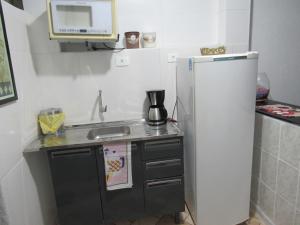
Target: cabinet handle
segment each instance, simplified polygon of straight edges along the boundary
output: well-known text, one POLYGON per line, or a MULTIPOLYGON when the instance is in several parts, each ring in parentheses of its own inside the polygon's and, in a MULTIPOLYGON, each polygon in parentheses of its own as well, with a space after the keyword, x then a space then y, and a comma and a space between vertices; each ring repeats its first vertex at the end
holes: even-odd
POLYGON ((181 164, 181 159, 174 159, 172 160, 168 160, 160 161, 150 162, 146 163, 146 169, 158 167, 167 166, 180 166, 181 164))
POLYGON ((78 149, 76 150, 68 150, 56 151, 51 153, 51 157, 52 159, 66 157, 83 156, 87 156, 91 155, 91 149, 78 149))
POLYGON ((153 187, 161 186, 174 185, 179 185, 183 182, 182 181, 181 179, 173 179, 171 180, 155 181, 147 183, 147 187, 150 187, 148 188, 153 187))
POLYGON ((137 149, 137 145, 135 144, 131 144, 131 149, 132 151, 136 151, 137 149))
POLYGON ((162 148, 162 147, 166 148, 168 146, 179 146, 181 144, 181 140, 179 139, 173 139, 169 140, 155 141, 153 141, 145 143, 145 150, 148 151, 157 150, 153 148, 157 147, 162 148))

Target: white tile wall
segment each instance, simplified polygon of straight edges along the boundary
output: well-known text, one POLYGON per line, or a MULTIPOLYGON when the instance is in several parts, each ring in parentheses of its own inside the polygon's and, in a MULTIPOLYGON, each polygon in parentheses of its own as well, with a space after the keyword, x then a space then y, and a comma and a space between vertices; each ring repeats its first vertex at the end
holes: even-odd
MULTIPOLYGON (((49 181, 48 183, 42 179, 37 179, 37 176, 30 171, 24 173, 25 161, 22 153, 24 147, 32 137, 36 137, 36 114, 40 108, 39 101, 36 100, 39 95, 39 84, 33 66, 27 32, 27 23, 30 19, 29 15, 20 10, 13 7, 2 0, 8 39, 19 99, 18 101, 0 106, 0 141, 1 145, 0 150, 0 183, 5 205, 9 219, 9 225, 53 225, 54 213, 48 213, 45 211, 53 211, 53 200, 49 191, 49 181), (46 208, 43 213, 33 206, 41 203, 45 198, 49 199, 44 206, 46 208), (40 198, 41 193, 46 197, 40 198), (35 212, 30 214, 28 211, 35 212)), ((44 167, 41 167, 36 170, 42 173, 44 167)))
MULTIPOLYGON (((157 41, 159 47, 172 47, 193 46, 198 47, 204 44, 217 44, 217 32, 218 28, 217 24, 218 16, 218 0, 205 1, 193 0, 189 0, 188 2, 180 0, 166 0, 162 1, 158 0, 148 1, 123 0, 118 2, 118 24, 121 41, 124 37, 124 32, 136 30, 140 32, 146 32, 153 31, 157 32, 157 41)), ((33 15, 38 19, 33 22, 35 27, 40 27, 40 31, 45 31, 42 33, 37 30, 34 31, 35 35, 37 32, 41 35, 47 34, 47 26, 42 25, 47 19, 45 13, 45 0, 24 0, 24 9, 33 15)), ((44 42, 37 42, 39 52, 48 45, 40 45, 44 42)), ((117 45, 121 47, 123 43, 122 41, 117 45)), ((55 50, 56 46, 52 49, 55 50)))
MULTIPOLYGON (((52 54, 46 55, 47 61, 39 56, 40 60, 37 64, 37 76, 42 88, 40 95, 41 101, 41 108, 46 108, 51 106, 64 108, 63 109, 67 116, 66 123, 73 123, 94 122, 101 121, 98 115, 98 104, 97 99, 99 90, 103 90, 103 104, 108 106, 107 112, 103 114, 103 121, 120 120, 139 118, 143 118, 143 107, 146 96, 146 90, 162 88, 161 81, 160 58, 160 49, 150 49, 146 51, 136 50, 126 50, 121 53, 114 54, 108 53, 87 53, 73 54, 67 53, 54 55, 52 54), (115 58, 117 54, 122 54, 130 56, 130 65, 127 67, 115 67, 115 58), (53 66, 47 67, 47 64, 57 65, 53 66)), ((167 90, 166 95, 175 95, 167 90)))
POLYGON ((19 161, 22 156, 21 141, 21 134, 20 130, 21 130, 20 122, 19 117, 20 119, 20 113, 19 115, 20 108, 18 104, 8 104, 10 105, 0 107, 1 112, 0 121, 1 126, 0 127, 0 141, 1 145, 0 156, 0 179, 19 161))
POLYGON ((7 212, 9 219, 10 225, 24 225, 25 217, 25 204, 24 197, 25 195, 22 180, 22 165, 23 161, 21 159, 15 166, 15 167, 10 170, 8 174, 2 179, 0 184, 2 188, 4 197, 6 204, 7 212))
POLYGON ((300 127, 271 118, 260 114, 256 114, 255 143, 252 174, 252 190, 251 199, 255 211, 265 219, 266 224, 279 225, 299 225, 300 218, 299 214, 300 204, 300 194, 299 179, 300 173, 299 166, 300 160, 297 154, 297 150, 300 150, 298 141, 300 132, 300 127))
MULTIPOLYGON (((124 119, 139 118, 143 116, 143 107, 145 99, 145 89, 162 88, 166 89, 166 99, 165 103, 170 116, 176 99, 176 89, 175 78, 176 68, 174 64, 169 64, 166 60, 169 47, 176 49, 177 53, 183 52, 183 47, 195 48, 189 54, 199 54, 200 46, 217 44, 218 26, 219 0, 207 1, 192 0, 188 2, 177 0, 160 1, 156 0, 147 3, 133 0, 119 1, 119 27, 121 36, 127 30, 152 31, 157 31, 159 49, 151 49, 128 50, 118 54, 126 54, 130 56, 130 63, 128 67, 118 68, 114 64, 116 54, 100 52, 94 53, 60 53, 58 42, 48 40, 47 19, 44 7, 37 7, 36 4, 45 4, 42 0, 37 1, 25 0, 24 5, 27 10, 35 15, 28 27, 28 31, 34 66, 41 88, 40 101, 40 108, 61 106, 67 114, 67 123, 77 123, 107 121, 124 119), (108 107, 108 112, 104 114, 104 118, 97 116, 97 89, 103 89, 103 97, 108 107), (79 101, 82 107, 77 107, 79 101), (33 12, 39 8, 39 12, 33 12)), ((247 17, 243 12, 247 3, 226 2, 228 6, 228 13, 224 14, 227 18, 232 13, 243 14, 245 18, 239 18, 239 23, 247 17), (232 12, 232 6, 237 4, 236 9, 232 12)), ((233 37, 231 51, 245 51, 244 40, 234 43, 237 34, 230 31, 225 34, 233 37)), ((227 24, 229 30, 235 24, 227 24)), ((242 25, 243 30, 248 29, 242 25)), ((237 32, 238 35, 245 32, 237 32)))
POLYGON ((275 156, 276 157, 278 156, 279 148, 280 127, 280 122, 274 122, 273 118, 263 117, 262 124, 261 122, 261 127, 257 128, 260 129, 257 133, 261 134, 258 138, 258 142, 263 150, 275 156))
POLYGON ((275 216, 275 224, 282 225, 293 225, 294 223, 294 206, 284 199, 282 197, 278 196, 276 200, 275 211, 276 209, 275 216))
POLYGON ((261 155, 261 180, 267 185, 274 191, 275 189, 276 184, 277 166, 277 159, 271 155, 265 152, 262 152, 261 155))
MULTIPOLYGON (((147 3, 135 0, 119 1, 120 33, 130 30, 149 31, 156 30, 158 37, 159 49, 151 49, 130 50, 119 53, 129 55, 131 60, 129 67, 119 68, 115 66, 115 55, 107 52, 87 53, 60 53, 58 42, 48 40, 45 1, 24 0, 25 8, 33 17, 3 2, 6 24, 19 98, 17 102, 0 107, 0 174, 0 183, 3 190, 11 225, 54 225, 55 210, 51 187, 51 183, 47 178, 47 168, 42 156, 35 156, 23 158, 22 153, 23 148, 37 133, 36 116, 41 109, 53 106, 60 106, 66 111, 68 123, 74 123, 96 121, 100 120, 97 114, 96 100, 98 88, 103 90, 103 102, 108 105, 108 112, 104 116, 104 121, 137 118, 142 117, 146 89, 163 88, 167 90, 166 105, 170 115, 176 98, 175 76, 176 68, 175 63, 167 63, 167 53, 174 52, 184 55, 199 54, 199 47, 205 45, 212 45, 218 43, 218 0, 208 1, 193 0, 189 1, 171 0, 163 1, 155 0, 147 3)), ((234 4, 239 4, 236 10, 248 10, 240 3, 229 3, 230 7, 234 4)), ((244 43, 234 43, 242 49, 244 43)))
POLYGON ((280 149, 280 154, 283 159, 292 165, 297 168, 299 167, 300 157, 300 132, 298 127, 294 126, 287 125, 283 125, 282 128, 281 136, 280 149))
MULTIPOLYGON (((155 89, 162 88, 166 89, 166 107, 171 117, 171 115, 176 98, 176 86, 175 82, 176 70, 175 64, 167 62, 168 52, 166 47, 175 46, 176 53, 186 52, 189 48, 188 54, 199 54, 201 45, 217 43, 217 19, 218 1, 202 1, 192 0, 187 3, 182 1, 152 1, 147 3, 138 1, 128 0, 119 2, 119 26, 121 35, 126 31, 130 30, 149 31, 157 31, 159 49, 148 49, 128 50, 114 54, 110 52, 82 53, 60 53, 57 41, 48 41, 47 21, 46 13, 42 10, 29 24, 28 29, 30 44, 35 71, 38 79, 38 83, 41 89, 39 101, 40 108, 54 107, 58 106, 63 108, 67 115, 66 123, 77 123, 107 121, 124 119, 141 118, 144 114, 143 108, 146 96, 144 92, 148 89, 155 89), (108 105, 108 109, 103 118, 99 118, 97 111, 97 94, 99 89, 103 90, 103 103, 108 105), (124 54, 130 56, 130 66, 120 68, 115 66, 115 58, 117 54, 124 54), (80 101, 80 107, 77 106, 80 101)), ((24 1, 25 9, 31 12, 37 6, 31 6, 32 1, 24 1)), ((44 4, 44 1, 35 1, 34 4, 44 4)))
POLYGON ((290 202, 295 203, 297 195, 298 175, 299 175, 298 171, 287 164, 281 161, 279 161, 278 169, 278 173, 277 177, 278 181, 277 188, 277 193, 286 199, 290 202))
MULTIPOLYGON (((218 43, 228 45, 230 52, 242 52, 248 50, 249 34, 250 0, 219 0, 207 1, 191 0, 187 2, 179 0, 169 0, 161 1, 157 0, 145 2, 130 0, 119 1, 118 13, 119 21, 119 32, 121 35, 121 39, 123 39, 125 31, 136 30, 142 32, 157 31, 158 47, 173 47, 194 46, 194 47, 214 45, 218 43)), ((43 25, 46 20, 45 8, 45 4, 43 0, 34 1, 30 0, 24 0, 24 9, 40 19, 34 21, 34 26, 41 28, 29 33, 43 35, 47 34, 47 26, 43 25), (43 30, 45 32, 38 32, 43 30)), ((58 47, 51 44, 45 37, 43 41, 36 42, 36 50, 41 51, 49 45, 52 46, 51 51, 56 51, 58 47)))
POLYGON ((219 28, 218 31, 218 40, 220 44, 225 44, 229 53, 244 52, 248 50, 249 42, 250 15, 251 5, 251 0, 245 0, 241 1, 237 0, 219 0, 219 20, 218 24, 219 28))
POLYGON ((259 147, 255 147, 255 145, 253 150, 253 154, 252 169, 253 167, 252 175, 255 177, 259 177, 261 172, 261 152, 259 147))
POLYGON ((259 202, 260 207, 268 217, 273 218, 274 214, 275 195, 275 192, 274 192, 263 183, 261 182, 259 185, 259 196, 260 204, 259 202))

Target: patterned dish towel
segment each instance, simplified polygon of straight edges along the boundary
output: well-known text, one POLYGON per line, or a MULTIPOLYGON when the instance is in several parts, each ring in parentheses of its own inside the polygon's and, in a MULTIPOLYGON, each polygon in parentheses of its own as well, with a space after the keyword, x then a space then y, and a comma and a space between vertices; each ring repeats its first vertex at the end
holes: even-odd
POLYGON ((118 143, 104 144, 103 149, 105 166, 106 182, 107 190, 115 190, 119 189, 132 188, 132 174, 131 151, 131 142, 116 142, 118 143))

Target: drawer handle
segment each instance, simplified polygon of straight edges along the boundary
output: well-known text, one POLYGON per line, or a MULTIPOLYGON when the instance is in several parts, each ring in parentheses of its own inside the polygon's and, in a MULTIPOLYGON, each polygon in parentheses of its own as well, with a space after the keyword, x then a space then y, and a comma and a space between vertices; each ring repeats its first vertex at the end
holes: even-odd
POLYGON ((160 161, 150 162, 146 163, 146 169, 148 169, 158 167, 167 166, 165 167, 170 166, 181 166, 181 159, 174 159, 172 160, 168 160, 160 161))
POLYGON ((148 188, 153 187, 161 186, 174 185, 179 185, 183 182, 182 181, 181 179, 172 179, 172 180, 156 181, 151 182, 147 183, 147 187, 150 187, 148 188))
POLYGON ((180 139, 173 139, 171 140, 155 141, 150 142, 146 143, 145 142, 145 146, 146 148, 165 145, 180 145, 181 142, 180 139))
POLYGON ((135 144, 131 144, 131 149, 132 151, 136 151, 137 149, 137 145, 135 144))
POLYGON ((89 149, 79 149, 77 150, 66 150, 53 152, 52 151, 51 156, 53 159, 56 158, 68 157, 81 156, 87 156, 91 155, 91 150, 89 149))

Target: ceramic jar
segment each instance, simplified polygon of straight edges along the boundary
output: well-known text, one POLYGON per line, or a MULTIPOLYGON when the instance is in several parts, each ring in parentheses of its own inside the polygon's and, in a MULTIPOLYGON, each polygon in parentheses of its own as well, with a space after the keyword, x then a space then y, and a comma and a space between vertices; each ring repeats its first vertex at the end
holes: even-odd
POLYGON ((142 36, 143 42, 143 47, 146 48, 152 48, 156 47, 156 33, 154 32, 149 32, 147 33, 143 33, 143 38, 142 36))
POLYGON ((131 31, 133 32, 125 32, 126 45, 127 49, 139 48, 140 46, 139 42, 140 37, 140 33, 135 31, 131 31))

